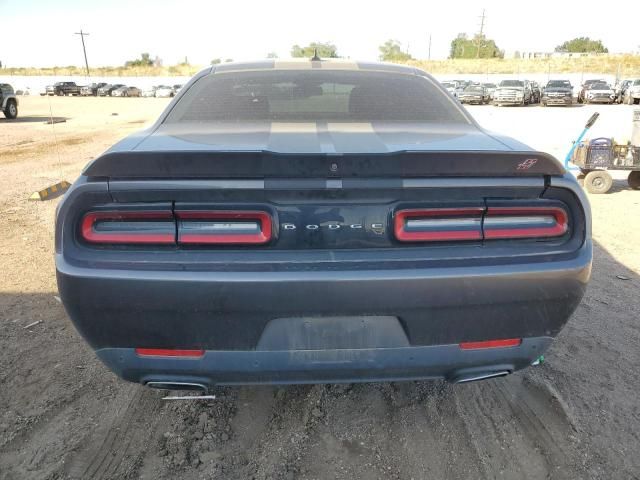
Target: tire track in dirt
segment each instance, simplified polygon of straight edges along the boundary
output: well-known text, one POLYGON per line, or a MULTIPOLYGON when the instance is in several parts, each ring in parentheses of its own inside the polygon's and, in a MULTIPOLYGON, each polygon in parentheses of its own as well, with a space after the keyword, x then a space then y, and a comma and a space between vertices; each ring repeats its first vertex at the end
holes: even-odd
POLYGON ((134 474, 142 454, 148 447, 148 440, 153 437, 158 419, 158 412, 162 405, 158 393, 135 385, 126 385, 119 393, 118 397, 110 404, 111 408, 100 415, 100 423, 83 437, 80 447, 68 456, 63 471, 68 478, 87 479, 125 478, 134 474))
POLYGON ((456 387, 455 401, 461 417, 465 423, 468 435, 478 453, 486 478, 500 477, 517 479, 524 478, 583 478, 583 473, 577 461, 579 456, 575 427, 555 394, 543 384, 536 383, 524 375, 515 375, 507 378, 487 381, 476 384, 456 387))

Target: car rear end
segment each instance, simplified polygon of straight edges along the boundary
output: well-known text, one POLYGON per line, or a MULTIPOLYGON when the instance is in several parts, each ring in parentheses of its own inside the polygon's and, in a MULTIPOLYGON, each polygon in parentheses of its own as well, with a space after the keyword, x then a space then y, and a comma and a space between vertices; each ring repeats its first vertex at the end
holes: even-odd
POLYGON ((188 84, 151 130, 124 141, 90 164, 66 195, 57 212, 56 263, 60 295, 72 321, 107 366, 127 380, 162 388, 209 388, 215 385, 263 383, 297 383, 444 378, 459 382, 504 375, 534 363, 550 345, 580 301, 589 278, 591 261, 590 219, 587 201, 574 179, 553 158, 483 132, 428 75, 409 69, 376 72, 361 65, 358 73, 322 66, 306 70, 264 70, 205 72, 188 84), (322 120, 329 111, 342 121, 322 120), (300 114, 312 110, 316 122, 300 114), (382 100, 375 89, 388 93, 382 100))

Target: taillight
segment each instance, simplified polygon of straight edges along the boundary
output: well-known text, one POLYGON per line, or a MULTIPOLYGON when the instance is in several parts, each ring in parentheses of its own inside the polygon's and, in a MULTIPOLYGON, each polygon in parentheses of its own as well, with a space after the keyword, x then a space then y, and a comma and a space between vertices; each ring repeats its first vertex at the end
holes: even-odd
POLYGON ((445 208, 423 209, 410 209, 397 211, 394 218, 394 231, 396 239, 405 242, 452 241, 461 240, 482 240, 482 231, 481 227, 484 208, 480 207, 470 207, 468 208, 445 208))
POLYGON ((425 242, 538 238, 552 238, 564 236, 569 230, 569 218, 566 210, 559 206, 511 206, 455 208, 409 209, 396 212, 394 218, 394 233, 397 240, 404 242, 425 242))
POLYGON ((488 207, 483 223, 484 239, 490 239, 545 238, 563 236, 568 230, 568 216, 564 209, 554 206, 547 206, 543 207, 488 207))
POLYGON ((459 347, 464 350, 476 350, 480 349, 503 348, 514 347, 518 346, 522 343, 522 339, 518 338, 511 339, 505 339, 493 340, 470 342, 464 342, 459 344, 459 347))
POLYGON ((100 244, 175 244, 175 225, 171 211, 98 211, 85 214, 81 223, 81 236, 85 241, 100 244))
POLYGON ((196 349, 178 349, 156 348, 134 348, 137 355, 145 357, 169 357, 192 358, 199 358, 204 356, 206 350, 196 349))
POLYGON ((208 211, 183 210, 175 212, 178 222, 178 244, 232 244, 237 245, 264 244, 270 241, 272 237, 272 219, 270 214, 264 211, 208 211))

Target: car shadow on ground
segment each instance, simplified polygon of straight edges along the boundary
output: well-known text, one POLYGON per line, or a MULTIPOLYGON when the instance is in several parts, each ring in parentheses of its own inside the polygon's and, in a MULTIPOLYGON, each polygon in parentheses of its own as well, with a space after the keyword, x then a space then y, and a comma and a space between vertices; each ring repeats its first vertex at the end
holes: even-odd
POLYGON ((18 118, 14 119, 0 118, 0 122, 15 123, 50 123, 52 119, 54 123, 60 123, 68 121, 68 117, 64 117, 56 116, 52 117, 48 116, 18 116, 18 118))

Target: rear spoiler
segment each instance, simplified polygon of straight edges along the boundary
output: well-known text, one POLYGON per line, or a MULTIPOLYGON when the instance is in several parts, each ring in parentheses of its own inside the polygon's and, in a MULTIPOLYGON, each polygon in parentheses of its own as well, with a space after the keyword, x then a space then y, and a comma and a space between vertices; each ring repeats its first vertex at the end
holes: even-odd
POLYGON ((334 177, 338 178, 407 177, 434 177, 438 176, 457 177, 521 177, 547 175, 563 175, 565 170, 560 162, 550 155, 541 152, 485 151, 405 151, 388 153, 344 154, 315 154, 278 153, 267 151, 188 151, 142 152, 128 151, 107 153, 96 159, 85 168, 84 175, 91 177, 105 177, 114 179, 245 178, 317 178, 334 177))

